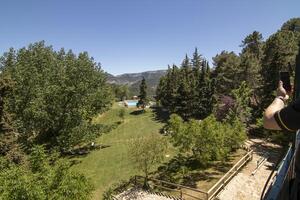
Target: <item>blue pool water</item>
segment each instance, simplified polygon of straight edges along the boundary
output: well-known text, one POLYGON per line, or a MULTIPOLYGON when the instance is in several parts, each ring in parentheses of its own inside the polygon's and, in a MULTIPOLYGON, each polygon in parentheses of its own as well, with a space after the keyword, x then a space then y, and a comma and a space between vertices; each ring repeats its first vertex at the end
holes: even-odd
POLYGON ((129 107, 130 106, 136 106, 136 105, 138 101, 139 100, 128 100, 126 101, 129 107))

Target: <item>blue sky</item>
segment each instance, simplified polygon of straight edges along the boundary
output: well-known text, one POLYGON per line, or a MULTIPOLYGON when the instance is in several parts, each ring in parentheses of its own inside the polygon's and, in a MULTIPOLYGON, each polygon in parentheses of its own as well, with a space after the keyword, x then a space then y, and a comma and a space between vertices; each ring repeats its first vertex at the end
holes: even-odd
POLYGON ((127 72, 139 72, 149 70, 166 69, 168 64, 180 64, 186 53, 191 56, 196 46, 201 54, 210 61, 212 57, 224 50, 240 52, 240 44, 245 36, 255 30, 260 31, 266 39, 281 27, 282 23, 293 17, 300 17, 300 0, 294 0, 105 0, 80 0, 35 0, 18 0, 0 0, 0 55, 11 47, 18 48, 26 46, 30 43, 43 40, 49 45, 53 45, 54 49, 66 48, 71 49, 75 52, 87 51, 97 62, 101 62, 104 70, 113 74, 119 74, 127 72))

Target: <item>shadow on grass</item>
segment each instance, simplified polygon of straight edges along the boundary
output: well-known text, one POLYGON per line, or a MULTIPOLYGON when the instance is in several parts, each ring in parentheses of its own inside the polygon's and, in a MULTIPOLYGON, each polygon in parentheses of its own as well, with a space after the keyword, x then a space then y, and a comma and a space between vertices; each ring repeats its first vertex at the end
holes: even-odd
POLYGON ((192 157, 187 157, 179 154, 166 163, 159 167, 156 172, 153 173, 153 177, 170 182, 194 188, 198 187, 199 182, 206 182, 206 183, 214 181, 224 175, 234 164, 235 158, 230 156, 224 161, 212 161, 205 165, 200 162, 196 159, 192 157))
POLYGON ((169 112, 161 107, 151 107, 152 110, 155 115, 154 114, 154 119, 157 121, 165 123, 169 120, 170 116, 169 112))
POLYGON ((230 168, 234 165, 231 163, 233 159, 230 159, 230 158, 225 161, 227 162, 219 162, 221 161, 214 163, 216 164, 212 165, 212 168, 217 171, 224 173, 224 174, 230 170, 230 168))
POLYGON ((140 115, 145 113, 145 111, 143 110, 136 110, 129 113, 132 115, 140 115))
POLYGON ((180 184, 191 187, 196 188, 197 186, 197 182, 201 180, 209 181, 213 179, 213 176, 219 174, 216 172, 207 172, 204 170, 210 166, 205 166, 203 165, 197 160, 191 157, 186 157, 181 155, 177 155, 168 162, 159 167, 156 172, 153 173, 153 176, 158 179, 163 180, 174 183, 180 184))
POLYGON ((85 146, 78 148, 67 151, 63 153, 63 156, 70 158, 83 157, 87 156, 91 151, 107 148, 111 146, 112 145, 97 145, 93 146, 89 145, 85 145, 85 146))
POLYGON ((70 166, 76 165, 81 163, 83 161, 79 160, 71 160, 70 162, 70 166))

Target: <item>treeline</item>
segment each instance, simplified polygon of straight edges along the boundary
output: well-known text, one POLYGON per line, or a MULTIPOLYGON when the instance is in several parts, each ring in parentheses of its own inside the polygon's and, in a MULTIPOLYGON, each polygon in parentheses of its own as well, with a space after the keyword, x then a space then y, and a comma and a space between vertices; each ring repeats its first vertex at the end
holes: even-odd
POLYGON ((111 88, 106 82, 106 77, 100 66, 85 52, 75 55, 71 50, 67 52, 63 49, 55 52, 51 46, 46 46, 44 42, 38 42, 17 50, 11 49, 0 57, 0 175, 0 199, 34 199, 38 200, 55 199, 91 199, 92 186, 86 177, 70 170, 70 163, 60 158, 75 148, 84 147, 109 128, 103 125, 92 123, 93 117, 109 109, 112 103, 113 97, 111 88))
POLYGON ((210 67, 205 59, 200 55, 196 49, 191 59, 187 55, 179 68, 176 64, 168 68, 167 74, 161 78, 157 91, 157 99, 160 104, 171 112, 178 114, 185 119, 194 118, 199 119, 203 119, 215 111, 221 106, 228 103, 223 101, 229 98, 233 103, 234 101, 231 91, 240 87, 243 81, 252 92, 250 96, 249 106, 252 108, 251 119, 253 121, 262 116, 262 112, 274 97, 274 92, 277 87, 279 79, 279 71, 288 71, 294 76, 296 56, 298 52, 300 37, 300 18, 293 18, 282 25, 281 29, 264 41, 261 33, 256 31, 246 36, 241 45, 242 49, 241 53, 238 55, 233 52, 223 51, 213 58, 213 67, 210 67))
POLYGON ((215 86, 214 81, 211 77, 211 70, 209 67, 208 63, 198 52, 197 47, 192 59, 189 59, 187 54, 180 67, 174 65, 168 68, 166 75, 161 78, 159 84, 157 88, 157 99, 163 107, 167 108, 172 113, 177 113, 185 119, 192 117, 197 118, 204 118, 212 112, 214 101, 214 96, 215 86))
POLYGON ((281 134, 275 134, 272 132, 264 132, 262 125, 262 114, 265 108, 271 103, 274 98, 274 93, 278 84, 280 71, 289 71, 294 79, 296 55, 300 50, 300 18, 295 18, 284 23, 281 29, 264 41, 262 35, 256 31, 246 36, 241 45, 242 49, 241 53, 238 55, 233 52, 222 51, 213 58, 213 67, 209 66, 207 61, 198 52, 197 47, 191 59, 186 55, 180 67, 174 65, 168 68, 166 75, 161 78, 157 91, 157 100, 160 105, 168 110, 171 115, 170 119, 166 127, 165 132, 170 136, 174 146, 179 147, 181 153, 186 156, 196 159, 201 163, 205 165, 214 160, 224 160, 228 156, 230 152, 235 150, 244 142, 248 131, 252 131, 261 132, 275 138, 281 138, 279 142, 283 142, 287 134, 283 138, 281 134))
POLYGON ((246 128, 245 124, 247 121, 251 111, 249 104, 249 98, 251 91, 247 86, 245 82, 242 82, 241 86, 237 89, 231 91, 231 95, 234 99, 234 103, 231 103, 230 107, 225 106, 227 110, 224 111, 224 105, 215 111, 215 115, 211 114, 203 120, 194 120, 196 119, 183 120, 178 114, 172 114, 166 126, 166 133, 171 136, 171 140, 175 147, 179 148, 180 152, 187 156, 197 160, 205 167, 209 162, 217 160, 223 161, 228 157, 229 153, 239 148, 246 138, 246 128))

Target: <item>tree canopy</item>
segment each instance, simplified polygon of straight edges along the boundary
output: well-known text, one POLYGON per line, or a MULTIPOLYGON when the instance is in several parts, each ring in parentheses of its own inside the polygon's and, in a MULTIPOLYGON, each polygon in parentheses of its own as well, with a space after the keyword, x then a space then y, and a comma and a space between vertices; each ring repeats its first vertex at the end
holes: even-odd
POLYGON ((59 51, 54 51, 51 46, 46 46, 44 42, 38 42, 16 51, 12 49, 1 58, 1 67, 2 73, 10 76, 14 85, 12 91, 5 98, 6 111, 11 114, 14 128, 26 142, 30 142, 35 141, 43 143, 48 143, 64 148, 68 148, 91 139, 93 134, 97 133, 97 127, 93 127, 91 120, 93 116, 107 110, 111 104, 112 96, 104 75, 100 65, 96 63, 90 58, 86 52, 80 53, 77 57, 71 50, 66 53, 63 48, 59 51))

